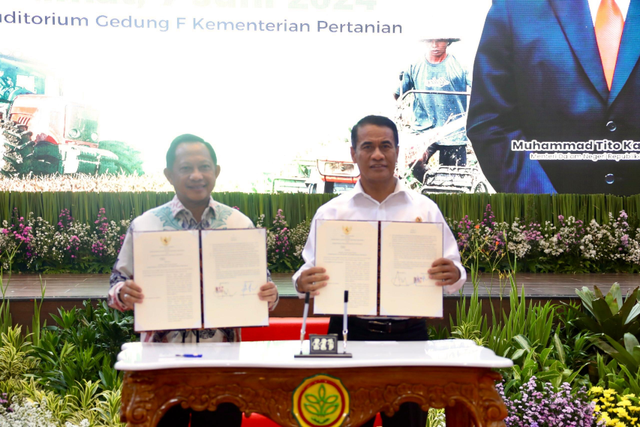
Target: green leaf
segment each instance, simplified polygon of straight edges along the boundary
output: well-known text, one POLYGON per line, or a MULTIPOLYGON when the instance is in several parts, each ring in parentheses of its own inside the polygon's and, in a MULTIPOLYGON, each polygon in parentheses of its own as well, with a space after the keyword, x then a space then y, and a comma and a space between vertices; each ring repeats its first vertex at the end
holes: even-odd
POLYGON ((624 339, 625 349, 630 352, 632 352, 634 348, 640 346, 640 344, 635 336, 629 333, 625 333, 624 335, 624 339))
POLYGON ((598 298, 593 301, 593 312, 594 316, 599 323, 602 324, 613 316, 609 306, 604 299, 598 298))
POLYGON ((304 395, 306 400, 313 404, 319 404, 320 402, 320 400, 314 395, 310 394, 306 394, 304 395))
POLYGON ((557 332, 555 332, 553 340, 554 340, 554 344, 555 350, 558 356, 558 357, 562 364, 566 364, 566 354, 564 350, 564 347, 557 332))
POLYGON ((323 415, 319 413, 319 411, 315 405, 305 403, 304 405, 303 403, 304 408, 310 413, 317 416, 323 415))
POLYGON ((333 404, 335 405, 330 405, 330 406, 326 408, 325 413, 327 416, 332 414, 338 410, 339 406, 338 404, 333 404))

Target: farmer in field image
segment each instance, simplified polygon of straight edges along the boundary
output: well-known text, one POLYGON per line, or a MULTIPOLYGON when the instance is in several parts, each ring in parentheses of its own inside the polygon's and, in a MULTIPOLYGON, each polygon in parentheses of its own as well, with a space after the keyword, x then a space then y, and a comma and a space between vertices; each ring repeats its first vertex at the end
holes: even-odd
MULTIPOLYGON (((444 92, 466 92, 471 85, 469 73, 447 49, 452 43, 460 41, 460 38, 452 37, 446 30, 434 30, 420 41, 425 45, 424 55, 416 62, 411 65, 402 73, 402 82, 394 94, 396 101, 409 90, 444 92)), ((429 93, 415 93, 413 100, 413 112, 412 131, 419 133, 444 126, 447 122, 456 118, 467 111, 467 96, 429 93)), ((416 161, 413 170, 414 176, 422 183, 429 159, 440 150, 440 163, 444 165, 457 166, 465 166, 467 162, 466 153, 466 135, 462 132, 449 139, 445 142, 437 141, 430 145, 421 158, 416 161)))

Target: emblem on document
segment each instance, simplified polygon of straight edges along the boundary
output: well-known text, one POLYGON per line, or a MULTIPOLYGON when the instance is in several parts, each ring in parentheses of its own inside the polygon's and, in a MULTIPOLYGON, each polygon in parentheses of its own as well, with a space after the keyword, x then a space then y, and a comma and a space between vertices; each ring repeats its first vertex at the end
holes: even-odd
POLYGON ((294 390, 292 411, 295 419, 301 427, 316 427, 325 426, 337 427, 342 425, 349 413, 349 405, 350 401, 348 392, 343 385, 340 379, 327 375, 319 374, 306 379, 294 390))
POLYGON ((420 217, 416 217, 415 222, 419 223, 422 222, 422 218, 420 217))
POLYGON ((349 235, 350 234, 352 230, 352 226, 343 226, 342 228, 343 232, 345 235, 349 235))
POLYGON ((160 237, 161 242, 164 246, 168 246, 171 240, 171 237, 165 236, 161 236, 163 237, 160 237))

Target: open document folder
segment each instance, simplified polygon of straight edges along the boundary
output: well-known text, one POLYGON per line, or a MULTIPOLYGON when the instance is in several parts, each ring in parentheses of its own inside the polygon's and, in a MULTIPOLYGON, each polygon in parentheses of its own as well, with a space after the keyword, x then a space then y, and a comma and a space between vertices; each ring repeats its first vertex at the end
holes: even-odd
POLYGON ((253 326, 268 325, 268 302, 258 300, 259 287, 267 282, 266 249, 266 229, 222 229, 217 230, 191 230, 134 232, 134 280, 142 289, 144 296, 143 303, 135 305, 135 331, 253 326))
POLYGON ((443 293, 442 287, 429 278, 428 271, 434 261, 443 255, 443 231, 441 223, 318 220, 316 224, 316 265, 324 267, 330 280, 315 298, 313 311, 317 314, 342 314, 344 310, 343 296, 345 289, 349 291, 348 315, 431 317, 442 317, 443 293))

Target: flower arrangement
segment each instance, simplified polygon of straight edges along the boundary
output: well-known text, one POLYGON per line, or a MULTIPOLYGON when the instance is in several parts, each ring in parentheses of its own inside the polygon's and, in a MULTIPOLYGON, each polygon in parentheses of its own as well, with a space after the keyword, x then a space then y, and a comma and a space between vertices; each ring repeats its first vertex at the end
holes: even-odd
MULTIPOLYGON (((301 254, 309 232, 309 222, 304 222, 293 228, 289 228, 288 224, 283 214, 282 209, 278 210, 271 227, 267 231, 267 261, 271 272, 284 272, 295 271, 302 265, 301 254)), ((256 227, 264 227, 264 215, 261 215, 256 223, 256 227)))
POLYGON ((640 229, 632 229, 627 222, 628 216, 623 209, 616 219, 610 212, 608 223, 598 224, 594 219, 587 225, 571 216, 566 218, 562 215, 558 215, 558 224, 547 221, 543 224, 523 221, 517 217, 512 224, 505 222, 496 223, 488 204, 483 219, 475 223, 465 216, 461 221, 448 221, 457 240, 463 263, 468 267, 477 261, 485 271, 506 270, 513 267, 508 263, 513 259, 517 261, 516 266, 520 271, 543 272, 635 272, 640 271, 640 229))
MULTIPOLYGON (((640 272, 640 230, 629 226, 627 212, 621 211, 616 219, 611 212, 607 223, 599 224, 594 220, 587 224, 572 217, 558 216, 557 225, 548 220, 544 224, 523 221, 517 218, 511 223, 496 221, 490 205, 487 206, 482 219, 474 221, 467 216, 457 221, 449 220, 449 224, 457 241, 463 264, 469 268, 475 264, 486 272, 514 270, 533 272, 640 272)), ((0 227, 0 260, 6 270, 6 255, 15 252, 14 266, 21 271, 70 272, 109 272, 117 256, 130 220, 113 221, 108 219, 106 209, 102 208, 93 222, 89 224, 74 220, 67 209, 62 210, 55 225, 31 214, 22 217, 15 208, 11 219, 3 221, 0 227)), ((301 255, 310 229, 310 219, 291 228, 280 208, 267 233, 268 264, 272 272, 294 272, 302 263, 301 255)), ((264 227, 265 218, 262 214, 255 223, 259 227, 264 227)))
POLYGON ((0 427, 17 427, 21 426, 46 427, 56 427, 56 424, 50 411, 37 403, 26 399, 21 400, 14 399, 9 407, 6 408, 0 404, 0 427))
POLYGON ((508 417, 504 420, 507 427, 589 427, 594 425, 594 415, 595 403, 590 400, 586 390, 582 388, 576 392, 572 392, 570 383, 564 382, 556 392, 551 383, 539 383, 536 377, 532 376, 529 381, 521 386, 518 392, 509 397, 505 397, 503 385, 497 383, 496 388, 504 401, 508 411, 508 417))
POLYGON ((67 271, 90 272, 109 272, 118 254, 130 221, 108 221, 104 207, 99 212, 94 224, 87 224, 75 221, 67 209, 63 209, 58 216, 58 222, 54 225, 39 217, 35 218, 32 213, 25 217, 18 215, 17 209, 14 209, 11 221, 4 220, 0 229, 0 260, 4 269, 9 268, 5 254, 15 253, 13 260, 14 267, 21 271, 41 271, 48 272, 67 271))
POLYGON ((635 426, 640 426, 640 399, 634 394, 619 395, 614 389, 604 389, 603 387, 595 386, 589 390, 589 394, 592 398, 595 404, 595 410, 599 412, 598 421, 602 425, 618 427, 635 426))

